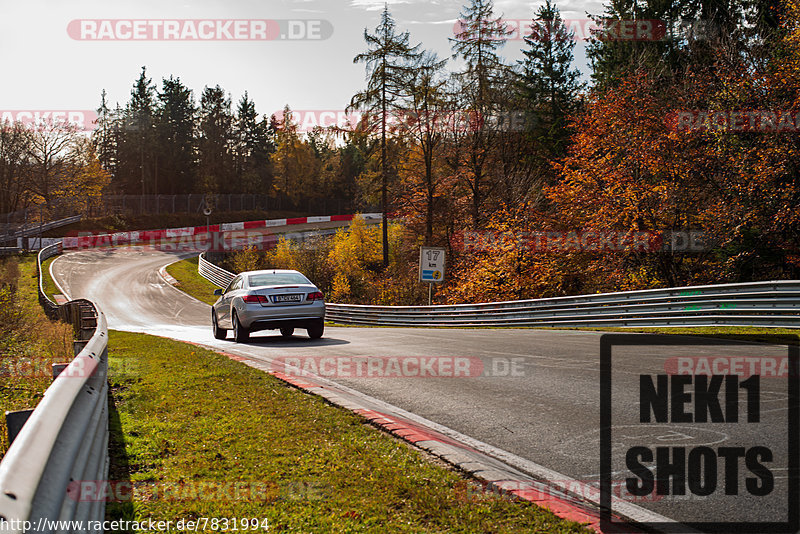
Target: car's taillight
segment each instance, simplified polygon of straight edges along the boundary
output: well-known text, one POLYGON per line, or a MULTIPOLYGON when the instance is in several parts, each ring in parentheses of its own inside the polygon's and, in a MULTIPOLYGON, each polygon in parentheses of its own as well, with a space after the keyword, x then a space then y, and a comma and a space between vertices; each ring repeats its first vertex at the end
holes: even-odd
POLYGON ((266 296, 262 295, 245 295, 242 300, 246 303, 266 303, 268 302, 266 296))
POLYGON ((307 300, 312 301, 319 300, 323 300, 324 296, 323 293, 318 291, 319 292, 313 292, 308 294, 307 299, 307 300))

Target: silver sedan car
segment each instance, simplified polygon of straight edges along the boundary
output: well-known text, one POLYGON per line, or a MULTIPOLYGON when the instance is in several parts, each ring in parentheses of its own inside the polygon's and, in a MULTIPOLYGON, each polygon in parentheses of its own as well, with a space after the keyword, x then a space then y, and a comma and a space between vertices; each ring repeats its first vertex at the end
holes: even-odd
POLYGON ((322 292, 300 272, 293 270, 262 270, 239 273, 231 282, 225 290, 219 289, 214 292, 220 298, 212 305, 212 323, 215 339, 226 339, 228 329, 232 330, 235 342, 242 342, 247 340, 251 332, 270 329, 279 329, 283 337, 290 337, 296 328, 306 329, 310 338, 315 339, 322 337, 324 330, 325 305, 322 292))

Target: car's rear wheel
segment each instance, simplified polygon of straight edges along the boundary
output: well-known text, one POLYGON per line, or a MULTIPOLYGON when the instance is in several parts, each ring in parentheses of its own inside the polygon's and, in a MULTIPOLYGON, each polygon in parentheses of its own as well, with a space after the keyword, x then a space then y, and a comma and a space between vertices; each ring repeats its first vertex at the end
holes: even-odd
POLYGON ((307 328, 309 338, 314 339, 318 339, 322 337, 324 332, 324 320, 321 319, 314 321, 314 323, 307 328))
POLYGON ((280 332, 282 336, 287 338, 292 336, 294 332, 294 328, 292 327, 286 327, 284 328, 280 328, 280 332))
POLYGON ((232 313, 233 333, 235 342, 246 342, 249 338, 249 331, 241 325, 237 314, 235 310, 232 313))
POLYGON ((216 339, 224 340, 227 336, 227 330, 219 327, 217 316, 215 311, 212 310, 212 322, 213 334, 216 339))

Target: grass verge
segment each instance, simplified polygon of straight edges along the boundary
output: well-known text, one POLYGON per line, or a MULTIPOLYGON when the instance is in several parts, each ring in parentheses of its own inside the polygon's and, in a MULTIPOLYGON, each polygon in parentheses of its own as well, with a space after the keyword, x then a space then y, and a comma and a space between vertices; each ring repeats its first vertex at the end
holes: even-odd
POLYGON ((214 290, 220 288, 198 274, 198 257, 178 261, 167 266, 166 271, 178 281, 179 285, 177 287, 196 299, 211 305, 218 299, 213 294, 214 290))
POLYGON ((60 291, 57 287, 50 273, 50 264, 59 256, 54 256, 42 262, 42 271, 43 289, 45 293, 51 300, 55 301, 54 296, 56 294, 60 294, 60 291))
POLYGON ((752 336, 763 336, 765 341, 776 336, 796 336, 800 333, 800 329, 733 326, 710 326, 706 327, 649 327, 627 328, 564 328, 570 330, 578 330, 612 332, 633 333, 667 334, 678 335, 702 335, 710 337, 733 339, 743 339, 753 341, 759 341, 752 336))
POLYGON ((272 531, 315 532, 582 532, 582 528, 530 503, 511 500, 501 495, 481 492, 478 487, 452 471, 434 463, 417 450, 369 426, 362 418, 281 382, 270 375, 216 353, 186 344, 151 336, 112 331, 109 348, 111 391, 115 406, 112 410, 111 480, 130 480, 134 488, 132 501, 110 505, 107 518, 175 520, 203 517, 266 518, 272 531), (241 491, 225 491, 233 485, 241 491))
MULTIPOLYGON (((51 382, 51 363, 68 361, 73 357, 72 348, 73 330, 69 324, 48 321, 38 301, 38 296, 35 255, 28 255, 4 260, 0 267, 3 288, 0 292, 0 414, 10 411, 34 408, 51 382)), ((0 459, 9 447, 5 417, 0 417, 0 459)))

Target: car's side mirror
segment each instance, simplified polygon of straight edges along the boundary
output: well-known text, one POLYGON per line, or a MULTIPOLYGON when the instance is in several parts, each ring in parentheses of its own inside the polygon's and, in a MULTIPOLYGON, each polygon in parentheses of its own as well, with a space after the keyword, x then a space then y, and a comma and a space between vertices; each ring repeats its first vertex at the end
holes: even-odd
POLYGON ((215 289, 214 291, 214 295, 217 296, 221 296, 223 294, 223 290, 221 289, 215 289))

